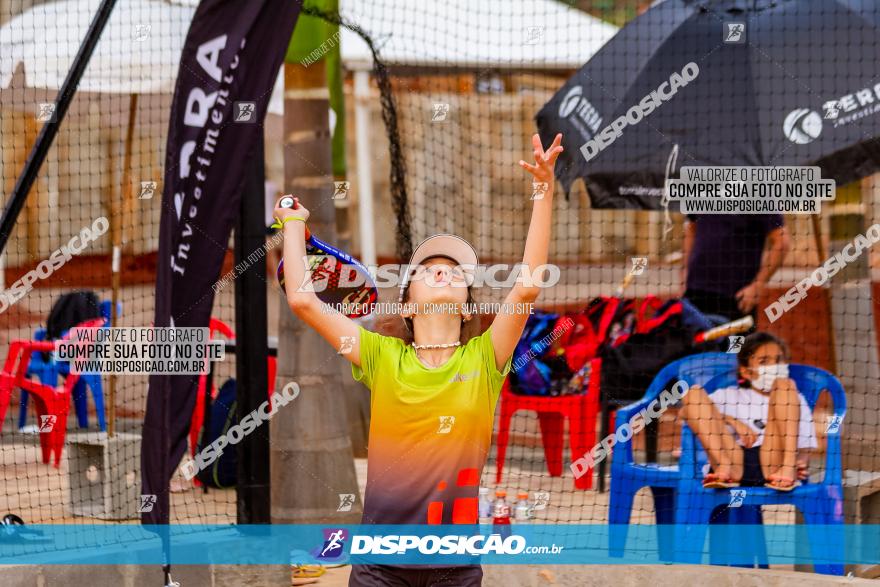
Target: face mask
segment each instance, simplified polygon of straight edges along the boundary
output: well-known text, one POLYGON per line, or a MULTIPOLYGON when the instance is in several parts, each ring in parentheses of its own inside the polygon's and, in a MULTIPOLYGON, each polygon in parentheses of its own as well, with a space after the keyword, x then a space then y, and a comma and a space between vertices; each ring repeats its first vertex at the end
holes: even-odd
POLYGON ((770 391, 776 379, 784 379, 789 377, 789 371, 788 364, 780 363, 780 364, 760 366, 756 369, 758 376, 751 380, 752 387, 765 392, 770 391))

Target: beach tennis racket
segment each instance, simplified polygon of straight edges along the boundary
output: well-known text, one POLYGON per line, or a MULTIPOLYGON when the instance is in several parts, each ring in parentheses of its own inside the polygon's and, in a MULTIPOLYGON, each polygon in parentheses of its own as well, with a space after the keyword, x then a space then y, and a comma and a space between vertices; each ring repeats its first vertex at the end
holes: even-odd
POLYGON ((740 333, 751 329, 754 325, 754 320, 751 315, 723 324, 697 334, 694 339, 694 343, 697 344, 740 333))
MULTIPOLYGON (((378 297, 378 291, 369 270, 359 261, 343 251, 315 237, 306 226, 305 233, 308 268, 308 281, 319 299, 351 318, 366 316, 372 312, 374 304, 378 297)), ((281 288, 285 291, 284 263, 283 258, 278 266, 276 274, 281 288)), ((279 203, 280 207, 295 209, 297 204, 291 196, 285 196, 279 203)))

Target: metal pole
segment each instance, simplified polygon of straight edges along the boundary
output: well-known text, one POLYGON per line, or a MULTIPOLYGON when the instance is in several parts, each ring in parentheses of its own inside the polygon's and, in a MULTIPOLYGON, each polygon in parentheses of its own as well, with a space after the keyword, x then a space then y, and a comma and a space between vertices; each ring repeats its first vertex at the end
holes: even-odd
POLYGON ((74 60, 71 68, 57 96, 53 119, 45 123, 34 144, 0 221, 0 254, 4 250, 20 212, 24 205, 30 190, 46 157, 73 98, 77 87, 114 7, 117 0, 103 0, 94 18, 74 60))
MULTIPOLYGON (((261 254, 235 281, 237 414, 239 420, 256 409, 268 399, 266 258, 261 254)), ((237 465, 237 524, 268 524, 270 520, 269 461, 269 422, 265 422, 262 426, 239 442, 237 465)), ((254 151, 250 154, 252 161, 244 183, 238 220, 235 230, 235 264, 245 262, 250 254, 266 246, 265 217, 264 139, 261 131, 254 151)))
POLYGON ((370 100, 369 81, 370 72, 364 70, 357 70, 354 74, 357 168, 358 180, 359 216, 361 261, 369 267, 377 264, 375 240, 375 220, 373 210, 372 168, 373 164, 371 149, 373 142, 370 133, 369 98, 370 100))

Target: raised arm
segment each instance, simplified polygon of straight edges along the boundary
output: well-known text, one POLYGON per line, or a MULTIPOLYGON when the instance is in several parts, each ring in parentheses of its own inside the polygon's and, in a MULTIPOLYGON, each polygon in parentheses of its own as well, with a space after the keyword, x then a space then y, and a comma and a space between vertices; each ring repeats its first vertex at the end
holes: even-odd
POLYGON ((305 224, 310 212, 295 199, 297 207, 293 209, 279 207, 279 198, 274 211, 274 216, 281 223, 284 236, 283 249, 285 287, 288 304, 294 314, 314 329, 339 352, 344 336, 353 341, 351 350, 341 355, 360 367, 360 341, 358 325, 352 320, 318 298, 306 280, 305 224))
MULTIPOLYGON (((523 257, 524 271, 528 271, 529 275, 540 279, 540 275, 536 273, 536 269, 547 263, 551 229, 554 189, 554 167, 557 157, 564 150, 561 145, 562 135, 558 134, 548 149, 544 152, 539 135, 535 134, 532 138, 535 164, 531 165, 521 160, 518 164, 531 174, 535 185, 532 214, 523 257)), ((529 315, 527 311, 499 312, 492 324, 492 341, 495 353, 496 364, 500 369, 511 356, 521 335, 529 315)), ((533 303, 539 295, 540 288, 533 280, 519 279, 507 296, 504 306, 509 309, 533 303)))

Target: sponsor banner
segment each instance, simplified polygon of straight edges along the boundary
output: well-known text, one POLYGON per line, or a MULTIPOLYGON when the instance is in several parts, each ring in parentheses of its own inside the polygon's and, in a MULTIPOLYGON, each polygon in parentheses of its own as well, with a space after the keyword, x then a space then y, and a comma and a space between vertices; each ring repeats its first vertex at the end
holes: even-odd
MULTIPOLYGON (((158 327, 208 327, 214 295, 213 287, 220 275, 233 222, 239 213, 242 188, 255 146, 262 140, 262 126, 271 93, 300 11, 302 2, 202 0, 196 10, 183 48, 169 122, 161 212, 154 323, 158 327)), ((154 507, 143 513, 143 522, 151 525, 169 522, 168 482, 186 449, 188 432, 199 377, 183 375, 151 375, 143 430, 142 453, 142 493, 156 496, 154 507)))
MULTIPOLYGON (((6 540, 0 540, 0 552, 5 564, 71 565, 170 564, 288 564, 292 563, 413 564, 646 564, 708 562, 710 543, 705 539, 710 526, 569 524, 556 523, 503 526, 407 525, 140 525, 33 525, 6 528, 6 540), (608 545, 620 539, 628 548, 612 553, 608 545), (658 539, 665 541, 661 559, 658 539), (169 543, 171 548, 163 552, 162 541, 169 543)), ((880 525, 794 525, 712 525, 713 561, 726 560, 725 564, 743 564, 754 560, 755 535, 765 537, 768 564, 876 564, 880 547, 880 525)), ((731 508, 749 504, 749 487, 730 490, 731 508)))

